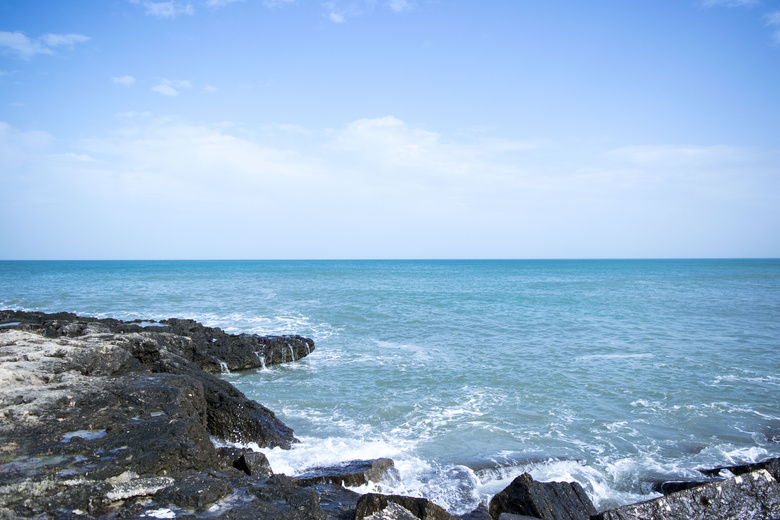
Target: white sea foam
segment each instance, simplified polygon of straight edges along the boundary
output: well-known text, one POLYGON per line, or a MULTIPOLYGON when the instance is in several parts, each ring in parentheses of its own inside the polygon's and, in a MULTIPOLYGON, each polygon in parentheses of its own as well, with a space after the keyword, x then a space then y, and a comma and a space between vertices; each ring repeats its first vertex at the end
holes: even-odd
POLYGON ((576 361, 604 360, 609 360, 614 359, 618 360, 631 359, 637 359, 652 358, 655 356, 651 353, 642 353, 638 354, 597 354, 580 356, 575 358, 576 361))

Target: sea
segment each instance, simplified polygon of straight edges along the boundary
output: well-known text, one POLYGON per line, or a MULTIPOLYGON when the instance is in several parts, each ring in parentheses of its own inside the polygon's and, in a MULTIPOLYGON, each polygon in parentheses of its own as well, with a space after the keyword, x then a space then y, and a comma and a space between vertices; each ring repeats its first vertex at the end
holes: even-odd
POLYGON ((0 308, 44 312, 68 311, 87 316, 150 320, 188 318, 234 333, 283 335, 298 334, 314 339, 316 348, 310 356, 292 363, 221 376, 250 397, 270 408, 293 430, 300 441, 292 450, 264 449, 275 472, 291 474, 355 459, 393 458, 398 478, 357 489, 426 497, 457 514, 468 513, 526 471, 539 481, 579 481, 599 510, 653 498, 653 482, 703 478, 697 469, 758 461, 780 455, 780 260, 685 260, 195 261, 0 261, 0 308))

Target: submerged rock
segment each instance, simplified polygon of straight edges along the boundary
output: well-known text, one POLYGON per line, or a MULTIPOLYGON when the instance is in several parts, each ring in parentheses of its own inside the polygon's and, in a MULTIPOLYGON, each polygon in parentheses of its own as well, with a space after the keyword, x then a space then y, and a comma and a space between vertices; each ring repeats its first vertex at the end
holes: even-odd
POLYGON ((660 498, 607 511, 595 517, 596 520, 733 520, 741 519, 772 520, 780 519, 780 484, 765 470, 761 470, 720 481, 710 483, 691 489, 670 494, 660 498))
POLYGON ((491 517, 496 520, 504 513, 533 517, 545 520, 588 520, 597 512, 581 485, 575 482, 536 482, 528 473, 524 474, 514 479, 510 485, 491 499, 489 509, 491 517))
POLYGON ((370 460, 354 460, 336 466, 312 468, 304 474, 295 476, 299 484, 303 486, 309 486, 322 483, 331 483, 346 486, 362 486, 370 482, 379 483, 383 478, 398 479, 398 473, 391 459, 381 458, 370 460))

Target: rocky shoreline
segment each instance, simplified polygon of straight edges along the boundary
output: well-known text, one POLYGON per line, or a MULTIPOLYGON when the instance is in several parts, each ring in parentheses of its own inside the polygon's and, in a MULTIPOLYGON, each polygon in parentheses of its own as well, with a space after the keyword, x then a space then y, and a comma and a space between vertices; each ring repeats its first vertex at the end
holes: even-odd
MULTIPOLYGON (((297 442, 292 431, 270 411, 213 374, 297 361, 314 351, 314 341, 298 336, 232 335, 190 320, 126 321, 80 317, 69 313, 50 314, 0 310, 0 518, 210 518, 341 519, 386 518, 434 520, 456 518, 426 499, 357 493, 345 487, 398 478, 391 459, 352 461, 337 467, 312 469, 304 475, 275 474, 262 453, 236 448, 216 448, 212 439, 287 449, 297 442)), ((780 460, 772 459, 756 465, 712 469, 702 474, 702 482, 659 483, 658 490, 667 494, 659 499, 598 513, 578 483, 537 483, 528 475, 521 476, 484 506, 460 519, 509 520, 520 518, 621 520, 631 518, 780 518, 780 460)))

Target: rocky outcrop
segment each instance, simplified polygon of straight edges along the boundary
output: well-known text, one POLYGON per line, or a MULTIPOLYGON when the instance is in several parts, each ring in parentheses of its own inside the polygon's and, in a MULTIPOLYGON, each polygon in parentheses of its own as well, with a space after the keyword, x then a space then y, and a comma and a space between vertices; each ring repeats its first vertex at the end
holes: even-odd
MULTIPOLYGON (((0 311, 0 324, 13 323, 11 328, 39 333, 50 338, 104 334, 125 335, 134 333, 149 337, 180 357, 196 364, 200 369, 212 373, 252 369, 299 360, 309 355, 315 348, 313 340, 299 336, 262 336, 246 334, 229 334, 218 328, 207 327, 193 320, 171 318, 160 322, 139 320, 127 321, 82 317, 69 313, 48 314, 44 313, 15 311, 0 311)), ((153 362, 154 358, 144 357, 146 364, 153 362)))
POLYGON ((527 516, 547 520, 589 520, 591 515, 595 515, 597 512, 584 490, 577 482, 537 482, 528 473, 524 474, 514 479, 510 485, 491 499, 489 509, 490 516, 496 520, 504 513, 527 516))
POLYGON ((780 518, 780 485, 766 470, 762 469, 757 471, 717 482, 713 482, 690 489, 670 494, 660 498, 607 511, 595 517, 596 520, 745 520, 775 520, 780 518))
MULTIPOLYGON (((0 327, 0 517, 51 515, 61 518, 115 515, 132 516, 150 505, 177 508, 197 514, 223 501, 260 503, 247 498, 256 486, 245 479, 270 477, 272 472, 261 454, 249 452, 218 453, 210 438, 256 443, 260 446, 289 448, 296 441, 291 430, 268 409, 246 397, 228 383, 205 371, 211 354, 205 333, 217 335, 222 332, 177 322, 164 330, 149 331, 140 326, 112 320, 98 320, 66 314, 51 315, 0 311, 0 323, 16 323, 0 327)), ((307 498, 311 495, 295 484, 307 498)))

